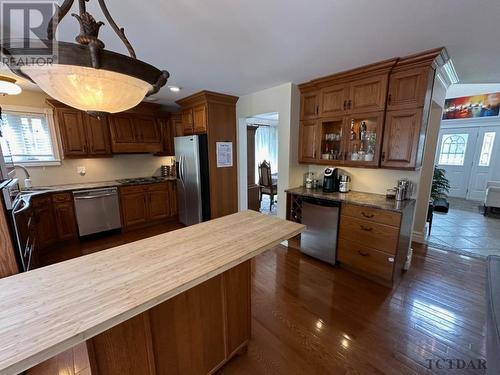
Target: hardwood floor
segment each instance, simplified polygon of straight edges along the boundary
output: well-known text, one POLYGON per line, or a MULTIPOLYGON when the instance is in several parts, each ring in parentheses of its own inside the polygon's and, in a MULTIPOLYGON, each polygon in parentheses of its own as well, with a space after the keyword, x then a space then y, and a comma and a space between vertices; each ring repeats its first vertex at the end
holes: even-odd
MULTIPOLYGON (((391 291, 342 269, 331 267, 301 254, 295 250, 280 246, 256 258, 253 263, 252 308, 252 337, 246 353, 235 358, 220 370, 220 374, 451 374, 484 374, 484 370, 437 368, 435 361, 449 359, 479 362, 485 356, 485 262, 477 258, 471 258, 445 251, 430 249, 414 244, 413 265, 398 287, 391 291), (432 370, 428 368, 431 359, 432 370)), ((28 375, 50 375, 54 374, 83 375, 89 373, 72 371, 83 358, 74 354, 82 352, 77 350, 72 353, 66 352, 29 371, 28 375)), ((448 362, 440 361, 439 366, 448 366, 448 362)))
POLYGON ((482 370, 460 370, 438 369, 433 361, 432 371, 428 369, 429 360, 446 359, 462 359, 466 361, 483 359, 485 354, 485 280, 485 263, 481 260, 415 246, 413 266, 396 289, 391 291, 338 268, 333 268, 281 246, 255 259, 252 296, 253 333, 247 354, 236 358, 222 369, 221 374, 414 374, 436 373, 483 374, 482 370))

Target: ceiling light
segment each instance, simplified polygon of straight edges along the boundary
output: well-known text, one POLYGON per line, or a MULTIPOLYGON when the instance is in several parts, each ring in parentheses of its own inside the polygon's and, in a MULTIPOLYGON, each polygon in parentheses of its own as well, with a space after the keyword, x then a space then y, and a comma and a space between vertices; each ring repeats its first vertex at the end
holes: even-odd
POLYGON ((20 86, 16 84, 16 80, 9 77, 1 76, 0 77, 0 95, 4 96, 7 95, 15 95, 20 94, 22 90, 20 86))
POLYGON ((178 92, 182 89, 180 87, 176 86, 168 86, 169 90, 172 92, 178 92))
POLYGON ((169 73, 137 59, 133 48, 125 35, 123 28, 119 28, 112 18, 103 0, 98 0, 100 8, 109 24, 127 48, 129 56, 106 50, 103 42, 98 38, 99 30, 105 23, 96 21, 86 10, 86 0, 79 0, 79 14, 71 14, 80 22, 80 33, 75 39, 77 43, 60 42, 55 40, 55 33, 60 22, 72 7, 74 0, 65 0, 50 20, 47 31, 48 39, 19 45, 6 41, 2 41, 2 50, 9 58, 4 60, 13 72, 32 81, 53 98, 75 108, 99 115, 124 111, 137 105, 146 97, 157 93, 166 83, 169 77, 169 73), (17 56, 36 55, 40 50, 24 47, 35 43, 54 46, 55 62, 46 61, 40 64, 40 60, 16 59, 17 56))

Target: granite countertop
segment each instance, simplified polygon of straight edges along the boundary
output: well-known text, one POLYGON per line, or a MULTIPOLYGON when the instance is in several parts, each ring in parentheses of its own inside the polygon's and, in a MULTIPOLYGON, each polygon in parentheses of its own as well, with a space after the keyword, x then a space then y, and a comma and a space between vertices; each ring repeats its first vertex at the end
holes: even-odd
POLYGON ((337 201, 357 205, 377 208, 390 211, 401 212, 407 208, 415 204, 415 199, 401 201, 397 201, 393 199, 387 199, 385 195, 361 192, 352 191, 348 193, 341 193, 337 192, 331 193, 326 193, 321 190, 323 189, 307 189, 303 187, 294 188, 285 190, 288 193, 296 195, 316 198, 337 201))
POLYGON ((91 254, 5 278, 0 280, 0 374, 10 375, 17 374, 78 344, 175 296, 258 255, 303 231, 303 225, 251 211, 245 211, 91 254))
POLYGON ((172 181, 176 180, 176 177, 154 177, 156 178, 152 181, 136 183, 126 183, 120 182, 116 180, 97 182, 86 183, 68 184, 57 185, 41 186, 37 186, 33 187, 33 190, 27 189, 22 191, 25 193, 29 193, 31 195, 36 195, 56 192, 73 191, 91 189, 95 189, 113 187, 126 186, 149 183, 158 183, 166 181, 172 181))

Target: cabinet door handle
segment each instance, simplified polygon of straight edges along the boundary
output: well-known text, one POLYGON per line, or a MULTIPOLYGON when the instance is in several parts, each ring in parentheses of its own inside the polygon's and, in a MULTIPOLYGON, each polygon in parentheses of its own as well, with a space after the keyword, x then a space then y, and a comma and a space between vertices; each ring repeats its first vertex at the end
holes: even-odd
POLYGON ((385 152, 382 152, 382 161, 385 161, 385 152))
POLYGON ((361 213, 363 217, 364 216, 366 218, 372 218, 376 215, 372 214, 366 214, 366 213, 362 211, 361 213))
POLYGON ((316 113, 318 116, 319 112, 319 105, 317 105, 316 108, 316 113))
POLYGON ((392 96, 390 93, 388 96, 388 105, 390 105, 391 104, 392 96))
POLYGON ((360 228, 364 231, 370 232, 374 230, 373 229, 371 226, 370 228, 363 226, 365 225, 360 224, 360 228))
POLYGON ((358 254, 361 256, 365 257, 369 256, 369 254, 361 251, 359 250, 358 249, 358 254))
POLYGON ((343 107, 344 110, 346 110, 347 102, 347 100, 344 100, 343 107))
POLYGON ((348 103, 348 109, 352 109, 352 100, 349 100, 348 103))

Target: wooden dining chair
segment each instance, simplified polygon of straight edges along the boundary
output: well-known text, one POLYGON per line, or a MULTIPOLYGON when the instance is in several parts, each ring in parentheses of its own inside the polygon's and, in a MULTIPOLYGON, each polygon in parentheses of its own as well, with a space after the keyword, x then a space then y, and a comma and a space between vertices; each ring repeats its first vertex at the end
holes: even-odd
POLYGON ((269 209, 271 212, 274 201, 274 196, 277 195, 277 184, 273 184, 271 169, 270 163, 265 160, 258 165, 259 177, 259 207, 262 201, 262 195, 264 194, 270 196, 270 207, 269 209))

